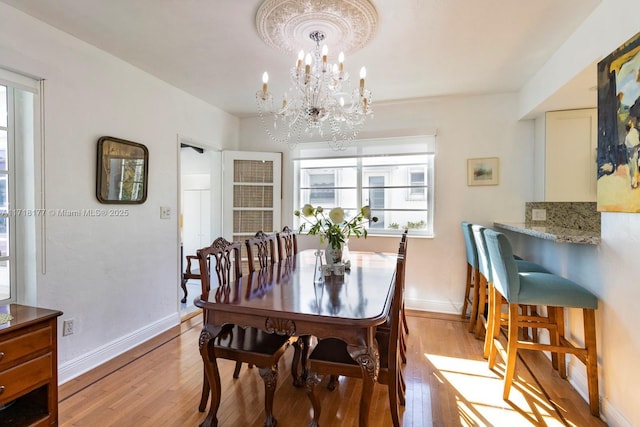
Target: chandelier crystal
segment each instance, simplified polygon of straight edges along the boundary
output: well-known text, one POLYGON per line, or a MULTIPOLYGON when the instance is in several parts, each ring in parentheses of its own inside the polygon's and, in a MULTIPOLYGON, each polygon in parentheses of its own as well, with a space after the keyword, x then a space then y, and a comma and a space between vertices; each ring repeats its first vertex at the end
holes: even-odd
POLYGON ((315 49, 305 56, 304 51, 300 51, 295 65, 290 72, 291 86, 284 95, 281 104, 275 105, 273 96, 268 90, 268 73, 264 72, 262 89, 256 93, 256 98, 259 115, 268 135, 276 142, 288 144, 291 149, 302 140, 318 136, 326 141, 336 150, 344 149, 344 145, 354 140, 364 125, 367 119, 373 115, 371 107, 371 92, 364 86, 366 74, 365 66, 361 68, 359 86, 352 89, 348 74, 344 69, 344 53, 340 53, 337 63, 328 63, 328 49, 326 45, 320 48, 320 44, 325 38, 323 31, 313 31, 308 35, 315 43, 315 49), (273 119, 272 123, 267 124, 269 118, 273 119))

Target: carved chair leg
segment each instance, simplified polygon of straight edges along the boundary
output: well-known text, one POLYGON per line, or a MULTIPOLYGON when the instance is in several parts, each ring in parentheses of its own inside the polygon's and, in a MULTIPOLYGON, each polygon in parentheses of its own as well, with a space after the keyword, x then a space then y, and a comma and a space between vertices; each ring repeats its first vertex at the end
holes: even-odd
POLYGON ((307 394, 311 402, 313 410, 313 419, 309 425, 309 427, 319 427, 319 421, 321 409, 320 404, 317 393, 316 386, 318 384, 322 381, 322 376, 314 374, 310 374, 307 378, 306 383, 307 394))
POLYGON ((331 375, 329 381, 327 385, 327 389, 331 391, 335 390, 339 377, 338 375, 331 375))
POLYGON ((199 409, 198 407, 199 412, 204 412, 206 409, 210 392, 210 388, 208 380, 206 374, 206 372, 203 372, 203 382, 201 395, 201 399, 199 405, 199 409))
POLYGON ((274 395, 277 384, 277 366, 275 365, 270 368, 259 368, 259 372, 264 382, 265 388, 265 418, 264 427, 276 427, 277 422, 273 414, 273 407, 274 395))
POLYGON ((181 283, 181 287, 184 293, 184 297, 181 300, 182 303, 186 303, 188 294, 186 284, 188 279, 182 278, 181 283))
POLYGON ((233 378, 238 380, 242 365, 242 362, 237 361, 235 367, 233 374, 233 378))
POLYGON ((291 370, 294 381, 293 383, 295 387, 302 387, 305 383, 307 375, 307 362, 310 343, 310 336, 305 335, 299 337, 294 343, 294 353, 291 370), (298 364, 301 364, 300 373, 298 375, 298 364))

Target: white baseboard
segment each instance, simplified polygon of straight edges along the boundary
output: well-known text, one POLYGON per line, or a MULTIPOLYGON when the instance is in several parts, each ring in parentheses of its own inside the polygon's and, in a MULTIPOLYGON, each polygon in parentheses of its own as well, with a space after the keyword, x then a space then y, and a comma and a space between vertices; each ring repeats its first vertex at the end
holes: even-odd
POLYGON ((458 303, 437 301, 417 299, 410 299, 405 297, 405 308, 414 310, 434 312, 438 313, 455 314, 460 314, 462 307, 462 305, 458 303))
POLYGON ((67 362, 58 366, 58 383, 62 384, 104 363, 146 341, 167 330, 175 326, 180 324, 180 317, 179 313, 175 313, 109 343, 67 362))
POLYGON ((604 397, 601 402, 601 412, 604 416, 602 417, 609 427, 632 427, 632 425, 615 407, 604 397))

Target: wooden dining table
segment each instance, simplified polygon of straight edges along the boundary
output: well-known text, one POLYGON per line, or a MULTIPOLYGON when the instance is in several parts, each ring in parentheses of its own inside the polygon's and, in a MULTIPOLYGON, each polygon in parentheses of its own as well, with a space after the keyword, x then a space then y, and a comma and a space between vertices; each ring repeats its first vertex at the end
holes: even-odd
MULTIPOLYGON (((350 255, 351 266, 343 276, 333 274, 323 277, 323 281, 314 281, 316 259, 315 250, 304 250, 269 267, 241 277, 228 286, 216 288, 195 301, 195 305, 203 309, 205 322, 199 341, 199 348, 205 365, 210 365, 205 370, 211 389, 211 403, 209 413, 201 425, 207 427, 217 425, 216 416, 221 396, 219 373, 215 358, 207 356, 208 341, 215 339, 225 324, 234 324, 243 327, 254 327, 268 332, 292 337, 310 335, 321 339, 333 337, 345 341, 350 355, 360 366, 363 372, 363 385, 360 399, 359 422, 360 427, 369 426, 369 413, 373 391, 379 369, 379 354, 375 335, 377 326, 385 322, 391 306, 396 258, 396 254, 352 251, 350 255)), ((317 376, 308 372, 307 381, 317 381, 317 376)))

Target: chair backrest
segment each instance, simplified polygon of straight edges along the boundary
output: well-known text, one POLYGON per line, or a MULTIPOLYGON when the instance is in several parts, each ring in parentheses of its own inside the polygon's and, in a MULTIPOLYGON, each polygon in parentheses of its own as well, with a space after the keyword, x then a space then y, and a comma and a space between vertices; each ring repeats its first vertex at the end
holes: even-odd
POLYGON ((461 223, 463 235, 465 243, 466 251, 467 263, 474 268, 478 269, 478 261, 477 250, 474 239, 472 235, 471 225, 469 222, 463 221, 461 223))
POLYGON ((202 290, 201 299, 208 300, 212 279, 212 273, 215 272, 214 278, 217 282, 212 284, 220 288, 229 288, 230 284, 242 276, 241 267, 241 242, 229 242, 221 236, 213 242, 211 246, 203 248, 197 251, 197 255, 200 267, 200 277, 202 290))
MULTIPOLYGON (((401 321, 401 316, 404 298, 405 278, 405 270, 406 242, 401 242, 397 258, 393 298, 391 308, 391 315, 389 343, 388 366, 390 368, 398 366, 398 356, 401 330, 402 326, 401 321)), ((394 379, 389 380, 394 382, 394 379)))
POLYGON ((485 278, 488 282, 492 282, 492 274, 490 262, 487 248, 484 233, 486 229, 484 226, 474 224, 470 227, 472 228, 472 233, 477 251, 478 261, 478 268, 480 272, 485 278))
POLYGON ((269 265, 277 263, 276 244, 276 234, 267 234, 262 231, 258 231, 254 237, 250 238, 245 241, 247 252, 249 272, 265 268, 269 265), (256 262, 257 261, 258 266, 256 269, 256 262))
POLYGON ((298 253, 297 238, 297 234, 291 229, 287 226, 285 226, 282 231, 276 234, 278 250, 279 258, 281 261, 287 257, 293 256, 298 253))
POLYGON ((489 229, 485 229, 484 234, 487 246, 492 273, 493 284, 497 291, 505 297, 510 302, 517 302, 517 298, 520 290, 520 283, 517 264, 513 256, 513 252, 512 247, 508 239, 504 234, 489 229))

